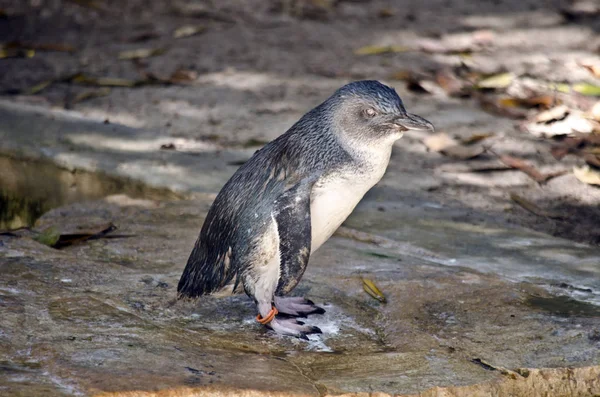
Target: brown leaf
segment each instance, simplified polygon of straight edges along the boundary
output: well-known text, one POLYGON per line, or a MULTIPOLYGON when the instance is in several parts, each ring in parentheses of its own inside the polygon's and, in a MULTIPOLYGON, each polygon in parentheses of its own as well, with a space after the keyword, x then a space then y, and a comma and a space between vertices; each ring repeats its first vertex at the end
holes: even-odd
POLYGON ((440 152, 444 154, 444 155, 458 159, 465 160, 469 159, 474 158, 484 153, 486 151, 485 147, 473 145, 469 146, 455 145, 446 148, 440 152))
POLYGON ((600 156, 592 153, 587 153, 583 155, 583 159, 585 160, 587 164, 589 164, 598 168, 600 168, 600 156))
POLYGON ((582 63, 579 65, 583 67, 586 69, 595 77, 600 78, 600 65, 596 64, 586 64, 582 63))
POLYGON ((558 173, 543 174, 540 172, 533 166, 521 159, 507 155, 500 155, 498 159, 508 166, 519 170, 525 173, 531 178, 540 184, 542 184, 546 182, 550 179, 554 177, 559 176, 564 174, 564 172, 558 173))
POLYGON ((106 96, 110 94, 111 90, 109 87, 103 87, 96 90, 87 90, 80 93, 75 96, 75 98, 69 103, 74 104, 79 103, 84 101, 90 99, 106 96))
POLYGON ((575 154, 579 152, 581 148, 585 146, 585 141, 581 138, 571 137, 567 137, 562 141, 560 145, 553 146, 550 151, 555 159, 560 160, 569 154, 575 154))
POLYGON ((536 215, 549 218, 558 219, 564 219, 564 216, 560 214, 540 208, 540 207, 526 199, 514 193, 510 193, 510 199, 526 210, 536 215))
POLYGON ((393 9, 389 8, 383 8, 378 11, 378 16, 381 18, 387 18, 391 17, 395 15, 395 11, 393 9))
POLYGON ((117 229, 116 225, 110 223, 100 225, 87 228, 88 227, 82 227, 74 233, 61 233, 57 241, 51 246, 60 249, 68 246, 86 241, 92 239, 102 238, 117 229))
POLYGON ((169 80, 171 83, 178 84, 182 84, 189 83, 194 81, 198 79, 198 74, 196 71, 184 69, 179 69, 172 74, 169 80))
POLYGON ((359 55, 363 56, 368 55, 377 55, 382 54, 395 53, 406 52, 412 50, 408 47, 400 46, 394 46, 390 45, 386 46, 370 45, 371 46, 366 46, 358 48, 354 52, 355 55, 359 55))
POLYGON ((547 109, 555 105, 555 97, 550 95, 539 95, 526 98, 507 97, 499 99, 499 105, 506 107, 541 108, 547 109))
POLYGON ((526 118, 527 114, 525 111, 517 108, 504 106, 497 99, 493 98, 489 98, 485 95, 478 95, 479 103, 483 110, 490 113, 497 115, 514 119, 522 119, 526 118))
POLYGON ((492 133, 483 133, 481 134, 474 134, 468 137, 461 139, 461 143, 466 145, 470 145, 476 143, 493 136, 496 134, 492 133))
POLYGON ((155 56, 161 55, 166 52, 166 48, 140 48, 142 49, 129 50, 125 51, 121 51, 118 56, 118 59, 123 60, 129 60, 142 59, 155 56))
POLYGON ((430 151, 439 152, 447 156, 464 160, 476 157, 485 152, 485 148, 478 146, 463 146, 461 145, 447 134, 442 132, 427 137, 422 141, 430 151))
POLYGON ((587 184, 600 185, 600 170, 594 169, 587 165, 580 167, 573 167, 573 172, 576 178, 581 181, 587 184))
POLYGON ((3 47, 7 49, 37 50, 38 51, 46 51, 67 52, 71 53, 76 51, 75 47, 68 44, 62 43, 36 43, 28 42, 12 41, 12 42, 5 43, 3 47))
POLYGON ((463 81, 458 78, 451 69, 442 69, 437 72, 435 76, 435 80, 446 93, 450 96, 460 97, 468 95, 469 93, 463 81))

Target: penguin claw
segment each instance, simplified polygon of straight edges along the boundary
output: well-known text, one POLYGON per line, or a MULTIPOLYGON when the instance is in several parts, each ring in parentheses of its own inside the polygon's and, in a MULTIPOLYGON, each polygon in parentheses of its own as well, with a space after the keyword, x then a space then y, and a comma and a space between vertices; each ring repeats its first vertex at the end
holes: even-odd
POLYGON ((279 312, 279 313, 295 317, 306 317, 311 314, 325 314, 325 309, 315 305, 313 301, 299 297, 275 297, 275 306, 279 312))
POLYGON ((280 318, 276 317, 269 323, 269 327, 279 334, 297 337, 301 339, 308 340, 307 334, 319 334, 323 332, 319 328, 314 326, 306 325, 302 322, 297 321, 295 318, 280 318))

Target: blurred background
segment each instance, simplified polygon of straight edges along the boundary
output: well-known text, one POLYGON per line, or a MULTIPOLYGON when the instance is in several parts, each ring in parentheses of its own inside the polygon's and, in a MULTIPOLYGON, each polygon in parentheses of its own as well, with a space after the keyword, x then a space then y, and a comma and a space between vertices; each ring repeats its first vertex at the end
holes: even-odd
POLYGON ((599 244, 600 124, 600 5, 594 0, 393 1, 369 0, 124 1, 110 0, 0 0, 0 84, 2 156, 0 216, 4 229, 30 225, 44 212, 63 203, 121 193, 147 198, 149 188, 131 187, 128 182, 83 173, 87 171, 144 181, 149 186, 184 192, 196 191, 215 192, 226 179, 257 148, 285 131, 295 120, 349 80, 378 79, 397 88, 409 110, 433 121, 439 131, 434 137, 408 136, 399 143, 384 184, 402 180, 403 191, 450 205, 470 208, 512 223, 581 242, 599 244), (36 111, 45 115, 36 123, 36 111))

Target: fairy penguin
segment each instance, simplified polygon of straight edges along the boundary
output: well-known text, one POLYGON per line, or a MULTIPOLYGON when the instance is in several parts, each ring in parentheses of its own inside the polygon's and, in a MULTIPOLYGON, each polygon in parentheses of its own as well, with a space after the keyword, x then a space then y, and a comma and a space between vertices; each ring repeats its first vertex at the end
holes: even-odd
POLYGON ((388 165, 393 145, 408 130, 434 131, 433 125, 423 118, 406 112, 401 99, 395 90, 377 81, 367 80, 350 83, 340 88, 324 102, 308 112, 286 132, 259 150, 236 171, 217 196, 208 213, 178 285, 179 298, 215 294, 234 294, 244 292, 255 301, 258 311, 257 320, 278 333, 307 339, 307 334, 321 332, 319 328, 303 324, 294 317, 325 312, 310 301, 300 297, 285 297, 300 281, 310 257, 335 231, 350 214, 366 192, 381 179, 388 165))

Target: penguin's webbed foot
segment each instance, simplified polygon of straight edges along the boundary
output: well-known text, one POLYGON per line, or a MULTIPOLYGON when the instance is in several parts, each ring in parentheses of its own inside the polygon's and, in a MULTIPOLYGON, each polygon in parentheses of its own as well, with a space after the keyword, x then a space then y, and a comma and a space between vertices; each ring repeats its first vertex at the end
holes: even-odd
POLYGON ((323 314, 326 312, 323 308, 316 306, 313 302, 302 297, 277 297, 277 295, 274 299, 274 303, 279 313, 284 314, 291 316, 298 317, 305 317, 311 314, 323 314))
POLYGON ((314 326, 306 325, 302 322, 297 320, 294 318, 278 318, 276 317, 267 325, 271 328, 277 333, 282 335, 291 336, 297 337, 301 339, 308 340, 307 335, 312 334, 321 334, 322 332, 318 327, 314 326))

